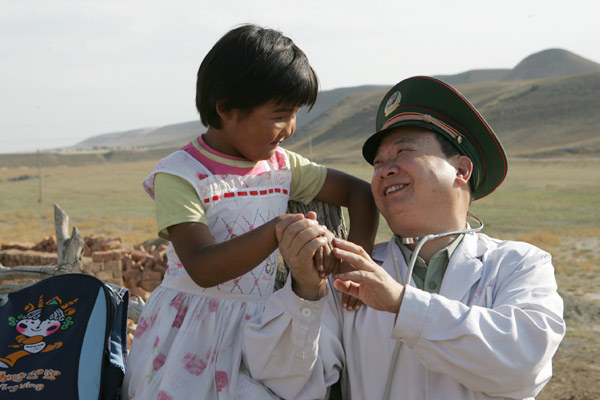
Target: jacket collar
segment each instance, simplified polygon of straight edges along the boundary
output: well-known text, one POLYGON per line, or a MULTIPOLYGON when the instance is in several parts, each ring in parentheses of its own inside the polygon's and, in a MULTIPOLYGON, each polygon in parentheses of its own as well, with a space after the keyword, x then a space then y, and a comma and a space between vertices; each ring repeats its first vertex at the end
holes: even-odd
MULTIPOLYGON (((485 247, 479 246, 478 235, 475 233, 466 234, 458 247, 453 253, 446 270, 442 283, 439 294, 449 299, 458 300, 466 300, 474 283, 480 280, 483 271, 482 256, 485 251, 485 247)), ((378 260, 385 260, 383 267, 394 277, 400 282, 404 283, 408 267, 400 249, 393 237, 383 249, 382 246, 376 246, 373 253, 373 259, 378 260), (396 259, 400 277, 397 277, 393 261, 394 255, 396 259)), ((415 286, 415 283, 411 276, 410 282, 411 286, 415 286)))
POLYGON ((478 234, 473 233, 466 234, 459 246, 452 255, 446 270, 439 293, 446 298, 457 300, 462 300, 467 298, 474 283, 481 279, 483 269, 482 256, 485 249, 478 247, 478 234))

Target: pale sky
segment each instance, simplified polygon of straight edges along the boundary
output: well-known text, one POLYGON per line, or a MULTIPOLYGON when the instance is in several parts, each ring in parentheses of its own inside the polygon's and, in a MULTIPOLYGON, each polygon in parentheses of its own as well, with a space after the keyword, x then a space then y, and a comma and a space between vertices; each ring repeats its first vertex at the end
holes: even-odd
POLYGON ((304 50, 317 73, 323 90, 369 84, 391 85, 411 75, 453 74, 473 69, 494 68, 512 68, 529 55, 550 48, 562 48, 600 64, 600 2, 596 0, 494 0, 387 0, 308 0, 293 2, 277 0, 254 1, 250 0, 0 0, 0 153, 41 150, 69 146, 99 134, 192 121, 198 118, 194 105, 195 79, 198 66, 213 44, 227 31, 240 24, 249 22, 280 30, 304 50))

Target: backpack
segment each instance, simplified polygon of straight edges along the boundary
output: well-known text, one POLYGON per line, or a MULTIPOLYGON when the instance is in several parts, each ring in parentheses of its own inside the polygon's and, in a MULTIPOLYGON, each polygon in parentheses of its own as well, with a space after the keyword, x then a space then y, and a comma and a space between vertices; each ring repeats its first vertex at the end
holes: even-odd
POLYGON ((79 273, 53 276, 16 292, 0 294, 0 399, 81 399, 119 399, 127 352, 127 312, 129 293, 127 289, 105 283, 93 276, 79 273))

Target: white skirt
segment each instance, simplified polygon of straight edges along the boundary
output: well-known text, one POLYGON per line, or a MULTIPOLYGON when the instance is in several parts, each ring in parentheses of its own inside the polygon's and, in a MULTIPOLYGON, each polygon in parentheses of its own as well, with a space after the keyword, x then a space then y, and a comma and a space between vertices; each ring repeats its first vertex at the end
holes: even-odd
POLYGON ((264 310, 264 301, 247 302, 230 299, 220 299, 184 292, 161 285, 153 291, 139 320, 128 358, 123 387, 123 398, 168 400, 191 399, 261 399, 278 398, 262 385, 254 381, 245 372, 240 372, 242 351, 243 331, 247 321, 264 310))

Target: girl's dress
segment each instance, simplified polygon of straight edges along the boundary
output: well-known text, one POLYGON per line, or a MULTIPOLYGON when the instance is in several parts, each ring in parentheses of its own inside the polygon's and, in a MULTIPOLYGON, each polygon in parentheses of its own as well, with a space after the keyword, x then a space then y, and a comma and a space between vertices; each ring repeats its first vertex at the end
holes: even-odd
MULTIPOLYGON (((263 311, 266 298, 272 293, 277 270, 278 252, 274 252, 252 270, 240 277, 211 288, 202 288, 195 284, 186 272, 171 245, 167 250, 168 268, 162 283, 150 296, 138 324, 128 361, 124 389, 131 399, 235 399, 264 399, 274 397, 266 388, 250 379, 248 375, 240 372, 243 332, 246 322, 263 311)), ((251 230, 286 212, 290 188, 291 174, 286 153, 279 148, 270 160, 258 162, 252 170, 242 175, 232 173, 214 174, 198 161, 197 149, 191 144, 160 161, 143 185, 152 197, 155 173, 164 172, 184 178, 193 185, 205 209, 209 228, 216 242, 221 242, 251 230)))

